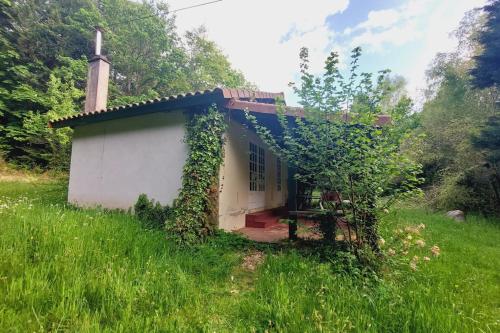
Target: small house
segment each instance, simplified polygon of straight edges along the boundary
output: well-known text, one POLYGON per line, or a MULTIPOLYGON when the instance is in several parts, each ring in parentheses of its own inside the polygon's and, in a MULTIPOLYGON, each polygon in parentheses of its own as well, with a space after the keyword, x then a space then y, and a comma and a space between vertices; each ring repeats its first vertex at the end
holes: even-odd
MULTIPOLYGON (((225 134, 224 161, 220 168, 218 198, 218 222, 220 229, 233 230, 244 227, 250 213, 275 210, 285 206, 287 201, 287 166, 260 139, 248 126, 244 111, 248 110, 262 122, 270 126, 277 122, 275 99, 285 97, 280 93, 218 88, 151 100, 119 107, 106 108, 109 70, 109 62, 104 56, 96 55, 89 63, 85 110, 81 113, 52 122, 50 126, 57 128, 68 126, 74 129, 71 158, 68 201, 78 206, 129 209, 134 205, 139 195, 143 193, 164 205, 171 205, 178 194, 181 185, 183 168, 188 154, 188 148, 184 140, 186 132, 186 120, 190 113, 215 104, 225 115, 227 129, 225 134)), ((256 223, 253 218, 247 223, 256 223)))
MULTIPOLYGON (((285 207, 295 210, 297 185, 289 176, 290 172, 285 162, 272 152, 249 125, 245 112, 249 112, 256 117, 259 123, 272 130, 279 130, 276 101, 285 97, 282 93, 220 88, 155 99, 118 107, 106 108, 110 64, 106 58, 100 55, 100 30, 97 34, 96 54, 89 62, 85 107, 81 113, 51 122, 50 126, 57 128, 69 126, 74 129, 71 158, 68 201, 79 206, 130 209, 142 193, 164 205, 171 205, 177 197, 182 183, 183 168, 189 153, 185 139, 187 118, 193 113, 213 105, 225 115, 226 126, 224 150, 224 160, 220 168, 217 196, 218 209, 218 227, 228 231, 248 227, 265 227, 276 222, 285 207)), ((381 115, 378 120, 379 126, 390 122, 390 117, 381 115)), ((293 116, 301 116, 303 109, 289 108, 293 116)))

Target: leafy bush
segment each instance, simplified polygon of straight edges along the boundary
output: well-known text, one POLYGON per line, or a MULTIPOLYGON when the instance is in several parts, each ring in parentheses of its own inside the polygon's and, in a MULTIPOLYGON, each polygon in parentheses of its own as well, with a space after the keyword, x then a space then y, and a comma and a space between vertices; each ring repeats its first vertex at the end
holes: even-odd
MULTIPOLYGON (((277 115, 280 131, 273 131, 264 124, 259 123, 255 116, 247 112, 247 117, 263 141, 294 170, 289 176, 294 178, 304 188, 322 193, 340 193, 338 203, 326 208, 321 230, 326 239, 334 241, 334 228, 326 229, 326 224, 335 225, 339 211, 347 212, 342 218, 355 236, 353 241, 350 236, 348 242, 360 257, 363 244, 369 244, 374 251, 379 252, 377 244, 378 236, 378 214, 398 198, 405 197, 417 192, 416 186, 421 182, 418 176, 421 171, 420 166, 401 153, 400 146, 402 139, 408 135, 409 126, 397 126, 408 118, 411 104, 407 101, 399 106, 395 125, 382 128, 374 125, 383 111, 381 101, 388 93, 386 89, 388 71, 380 71, 375 83, 370 73, 358 73, 358 64, 362 49, 356 48, 352 51, 350 75, 346 76, 340 73, 338 55, 333 51, 325 62, 325 71, 320 77, 310 73, 308 49, 304 48, 300 52, 301 83, 291 85, 304 109, 303 115, 294 117, 282 102, 277 104, 277 115)), ((386 110, 390 115, 392 110, 386 110)))
POLYGON ((27 102, 21 105, 13 105, 3 118, 0 110, 0 147, 0 151, 10 163, 29 168, 38 167, 60 171, 68 169, 70 158, 72 129, 68 128, 57 129, 48 127, 49 121, 75 114, 80 107, 85 92, 80 86, 86 75, 87 61, 85 57, 74 59, 58 55, 57 60, 61 65, 52 69, 48 75, 48 79, 43 92, 30 88, 26 85, 21 92, 18 88, 15 95, 20 102, 29 96, 36 96, 36 107, 27 102), (9 112, 17 116, 9 116, 9 112))
POLYGON ((146 194, 141 194, 138 198, 137 202, 134 206, 134 213, 140 220, 145 228, 150 229, 163 229, 165 225, 165 221, 171 217, 172 213, 172 208, 167 205, 163 206, 158 202, 153 199, 149 199, 146 194))
POLYGON ((434 208, 446 210, 458 209, 470 212, 479 212, 487 215, 500 213, 500 207, 497 205, 494 191, 492 188, 489 175, 483 168, 478 168, 469 170, 456 174, 448 174, 444 175, 442 183, 433 189, 431 204, 434 208))

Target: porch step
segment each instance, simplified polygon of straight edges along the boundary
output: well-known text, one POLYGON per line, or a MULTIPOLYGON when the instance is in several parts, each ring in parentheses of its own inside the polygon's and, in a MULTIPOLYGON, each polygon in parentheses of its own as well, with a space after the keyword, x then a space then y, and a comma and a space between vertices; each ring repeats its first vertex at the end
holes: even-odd
POLYGON ((279 224, 279 216, 275 218, 258 219, 251 221, 246 221, 245 225, 246 227, 259 228, 266 228, 279 224))
POLYGON ((273 210, 268 210, 254 213, 246 214, 245 225, 246 227, 257 228, 267 228, 279 224, 279 221, 282 217, 281 210, 275 209, 271 209, 273 210))

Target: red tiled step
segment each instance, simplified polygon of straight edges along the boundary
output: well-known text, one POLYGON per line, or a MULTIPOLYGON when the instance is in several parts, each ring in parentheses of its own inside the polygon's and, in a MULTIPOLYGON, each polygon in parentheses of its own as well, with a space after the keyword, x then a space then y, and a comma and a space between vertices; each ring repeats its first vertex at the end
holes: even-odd
POLYGON ((275 218, 276 216, 271 213, 272 212, 260 212, 256 213, 246 214, 246 221, 248 221, 252 222, 259 219, 275 218))
POLYGON ((246 227, 259 228, 267 228, 271 226, 279 224, 279 217, 276 217, 272 218, 262 218, 248 221, 248 219, 245 224, 246 227))
POLYGON ((268 210, 260 212, 252 213, 246 215, 245 224, 246 227, 259 228, 267 228, 271 226, 279 224, 279 221, 281 217, 276 210, 268 210))

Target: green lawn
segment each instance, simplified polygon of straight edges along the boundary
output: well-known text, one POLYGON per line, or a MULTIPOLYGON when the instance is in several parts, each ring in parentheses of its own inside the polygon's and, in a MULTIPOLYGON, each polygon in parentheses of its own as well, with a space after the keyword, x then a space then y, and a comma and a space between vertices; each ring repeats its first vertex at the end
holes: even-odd
POLYGON ((143 230, 135 218, 124 214, 71 208, 65 205, 65 189, 58 183, 0 182, 0 332, 56 331, 117 331, 134 332, 159 331, 262 332, 266 331, 309 332, 347 331, 364 332, 500 332, 500 222, 471 216, 466 224, 460 224, 423 210, 402 209, 388 214, 384 219, 382 229, 387 247, 391 245, 392 230, 422 223, 427 227, 421 232, 427 246, 420 250, 413 246, 407 256, 393 256, 379 279, 360 274, 356 266, 349 267, 349 260, 325 261, 292 247, 257 247, 266 253, 266 260, 254 272, 241 266, 244 256, 255 250, 256 246, 232 236, 221 234, 210 242, 192 249, 181 249, 167 242, 162 232, 143 230), (408 262, 415 255, 431 257, 431 262, 419 262, 416 272, 410 269, 408 262), (441 248, 440 257, 430 256, 429 247, 436 244, 441 248))

